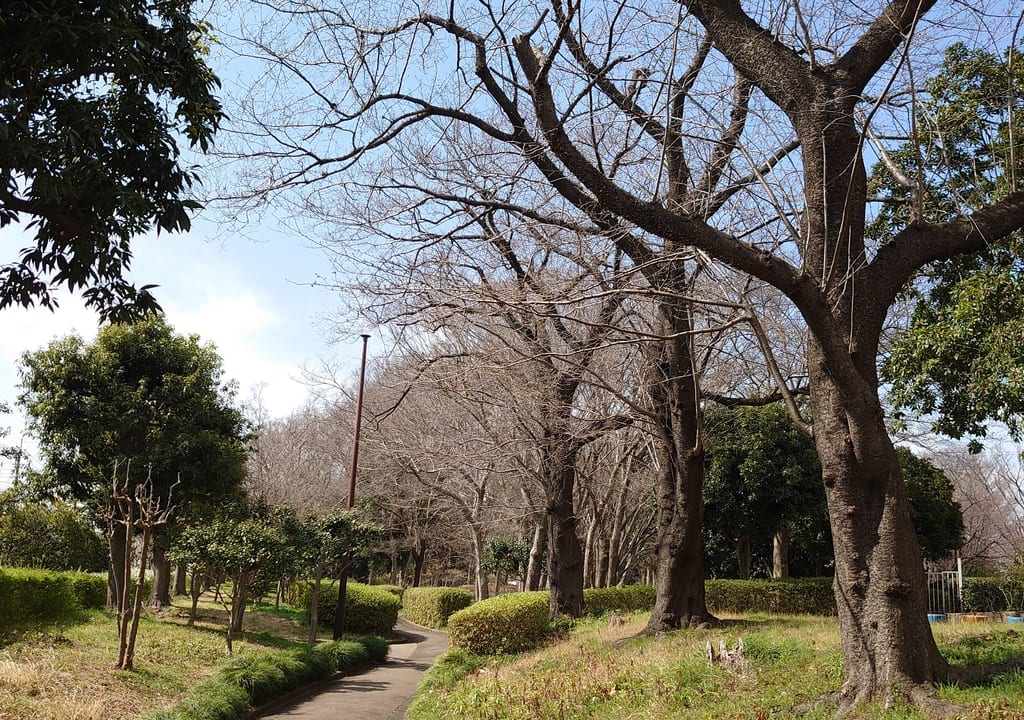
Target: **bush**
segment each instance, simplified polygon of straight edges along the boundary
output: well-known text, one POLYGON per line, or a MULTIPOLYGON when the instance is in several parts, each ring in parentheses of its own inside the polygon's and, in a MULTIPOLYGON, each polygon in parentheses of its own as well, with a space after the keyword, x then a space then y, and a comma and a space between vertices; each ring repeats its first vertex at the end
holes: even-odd
POLYGON ((198 684, 190 694, 172 707, 155 711, 146 716, 146 720, 235 720, 247 714, 252 706, 269 700, 286 691, 326 676, 336 670, 343 670, 369 660, 380 661, 386 659, 387 645, 383 639, 375 636, 366 636, 357 642, 341 641, 319 644, 311 648, 270 651, 250 651, 229 658, 218 667, 213 677, 198 684))
POLYGON ((730 612, 735 613, 758 612, 778 614, 836 615, 835 599, 832 588, 833 579, 829 577, 776 580, 709 580, 705 582, 707 606, 713 612, 730 612))
POLYGON ((656 592, 652 586, 636 584, 622 587, 592 588, 584 590, 584 609, 587 614, 596 616, 608 612, 624 612, 647 611, 653 609, 656 592))
POLYGON ((1016 611, 1024 610, 1024 578, 1020 578, 1013 575, 1006 576, 978 577, 964 577, 962 591, 964 612, 998 612, 1008 610, 1016 611))
POLYGON ((108 583, 106 574, 93 574, 74 572, 67 573, 80 606, 85 609, 100 609, 106 606, 108 583))
POLYGON ((383 638, 373 635, 365 635, 358 640, 366 649, 371 661, 381 663, 386 660, 389 650, 388 644, 383 638))
MULTIPOLYGON (((84 600, 91 603, 93 590, 87 575, 83 574, 21 568, 0 568, 0 633, 11 631, 29 624, 73 620, 77 611, 87 606, 78 596, 80 591, 84 600)), ((104 580, 103 599, 105 603, 105 584, 104 580)))
MULTIPOLYGON (((346 618, 345 627, 346 632, 357 634, 368 633, 385 634, 391 631, 397 621, 398 611, 401 605, 399 598, 381 586, 371 586, 349 580, 347 587, 345 609, 346 618)), ((325 585, 321 587, 318 603, 318 618, 320 626, 331 627, 338 596, 338 584, 325 585)), ((289 602, 308 611, 311 607, 311 592, 312 584, 308 582, 296 582, 291 585, 289 591, 289 602)))
POLYGON ((397 585, 387 584, 376 584, 371 587, 382 589, 396 596, 401 600, 403 597, 403 588, 397 585))
POLYGON ((522 651, 536 646, 548 633, 548 612, 549 594, 545 592, 521 592, 502 595, 476 603, 451 615, 448 621, 449 640, 452 649, 460 649, 475 655, 489 655, 522 651))
POLYGON ((407 589, 403 598, 402 615, 411 622, 427 627, 442 628, 447 625, 449 617, 455 612, 471 605, 473 601, 472 593, 462 588, 438 587, 418 587, 407 589))

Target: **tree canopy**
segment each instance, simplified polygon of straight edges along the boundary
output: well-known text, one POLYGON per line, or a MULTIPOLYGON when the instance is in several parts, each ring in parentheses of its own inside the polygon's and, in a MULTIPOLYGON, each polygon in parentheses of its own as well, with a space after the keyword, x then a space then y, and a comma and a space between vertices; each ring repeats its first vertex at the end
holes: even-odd
POLYGON ((193 0, 111 0, 103 3, 74 0, 13 0, 0 4, 0 228, 24 221, 32 237, 15 260, 0 266, 0 309, 11 305, 54 304, 52 289, 59 284, 82 292, 88 305, 108 319, 158 307, 148 285, 137 289, 123 277, 132 259, 131 238, 148 230, 181 231, 190 227, 189 212, 200 206, 188 196, 197 174, 181 163, 179 140, 206 151, 223 115, 214 91, 219 83, 204 58, 205 25, 192 18, 193 0))
POLYGON ((135 323, 103 326, 94 342, 88 344, 76 335, 56 340, 43 349, 25 354, 22 359, 20 403, 28 413, 29 429, 37 435, 45 461, 41 482, 60 496, 88 503, 94 510, 103 510, 109 501, 109 480, 114 462, 132 462, 131 474, 138 481, 151 474, 156 494, 165 498, 172 483, 182 481, 175 491, 176 502, 190 504, 213 500, 235 491, 244 479, 248 425, 235 404, 235 385, 224 381, 220 358, 212 344, 202 344, 197 336, 179 336, 162 318, 152 317, 135 323))
MULTIPOLYGON (((916 304, 909 329, 899 336, 884 367, 885 378, 893 383, 892 399, 900 412, 932 417, 934 431, 956 438, 970 436, 976 451, 991 419, 1005 423, 1016 438, 1024 436, 1024 258, 1020 233, 1013 233, 975 255, 960 256, 932 264, 926 268, 909 291, 916 304)), ((948 49, 940 72, 925 83, 926 98, 917 113, 920 130, 916 139, 893 152, 889 164, 879 163, 871 182, 888 200, 869 230, 884 241, 911 222, 918 204, 928 221, 942 221, 955 216, 963 207, 998 200, 1017 187, 1024 174, 1024 62, 1019 50, 1008 49, 1002 56, 958 43, 948 49), (942 170, 923 175, 916 184, 906 181, 918 165, 942 170)))

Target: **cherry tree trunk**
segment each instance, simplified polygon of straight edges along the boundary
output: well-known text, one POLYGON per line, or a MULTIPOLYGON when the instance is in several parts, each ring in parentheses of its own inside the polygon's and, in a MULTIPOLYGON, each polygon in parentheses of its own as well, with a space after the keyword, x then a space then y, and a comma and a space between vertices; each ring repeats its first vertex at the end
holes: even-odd
POLYGON ((539 516, 535 521, 534 530, 525 581, 525 590, 535 591, 540 588, 543 568, 543 559, 547 542, 547 531, 546 518, 539 516))
POLYGON ((577 530, 577 521, 573 498, 575 479, 575 454, 564 443, 554 443, 547 462, 550 474, 547 484, 548 502, 547 509, 549 542, 548 569, 550 589, 550 613, 552 618, 562 615, 579 618, 583 613, 583 553, 577 530))
POLYGON ((646 630, 650 633, 663 632, 717 620, 707 609, 705 598, 704 547, 702 533, 704 468, 699 436, 700 425, 698 380, 694 371, 690 308, 684 303, 662 303, 659 314, 658 333, 663 338, 652 353, 650 386, 659 436, 657 494, 658 524, 653 560, 656 592, 655 604, 646 630))
POLYGON ((949 668, 936 647, 927 618, 926 575, 913 528, 902 476, 876 397, 864 403, 844 401, 813 338, 809 354, 816 444, 821 460, 835 553, 835 590, 844 662, 844 682, 839 697, 844 704, 855 704, 879 697, 888 701, 902 696, 916 702, 926 701, 934 691, 934 684, 946 679, 949 668))

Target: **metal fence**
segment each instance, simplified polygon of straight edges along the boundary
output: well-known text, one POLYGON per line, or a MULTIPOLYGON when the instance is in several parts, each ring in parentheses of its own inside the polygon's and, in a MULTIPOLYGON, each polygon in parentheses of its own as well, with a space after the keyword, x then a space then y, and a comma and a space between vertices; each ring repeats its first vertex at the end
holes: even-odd
POLYGON ((953 571, 928 571, 928 613, 958 613, 963 611, 962 588, 962 564, 958 557, 957 562, 957 569, 953 571))

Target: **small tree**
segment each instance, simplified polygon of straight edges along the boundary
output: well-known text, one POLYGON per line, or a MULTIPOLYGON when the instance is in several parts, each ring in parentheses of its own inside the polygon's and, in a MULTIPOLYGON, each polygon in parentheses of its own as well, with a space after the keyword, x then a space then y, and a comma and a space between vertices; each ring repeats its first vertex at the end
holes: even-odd
POLYGON ((118 606, 119 651, 116 665, 117 669, 132 670, 135 645, 143 600, 143 590, 149 547, 155 529, 167 523, 174 508, 170 501, 174 485, 168 490, 166 503, 155 495, 151 477, 134 488, 134 496, 128 496, 130 463, 126 463, 122 481, 118 480, 118 465, 115 464, 112 476, 112 491, 111 496, 117 510, 110 518, 110 540, 122 534, 114 532, 115 525, 123 525, 125 529, 123 536, 125 540, 124 556, 125 560, 123 594, 118 606), (135 588, 134 600, 129 611, 129 594, 132 578, 130 563, 131 548, 136 530, 142 530, 142 545, 139 572, 135 588))

